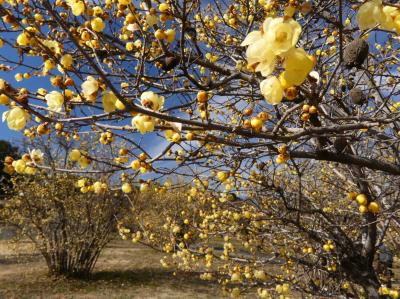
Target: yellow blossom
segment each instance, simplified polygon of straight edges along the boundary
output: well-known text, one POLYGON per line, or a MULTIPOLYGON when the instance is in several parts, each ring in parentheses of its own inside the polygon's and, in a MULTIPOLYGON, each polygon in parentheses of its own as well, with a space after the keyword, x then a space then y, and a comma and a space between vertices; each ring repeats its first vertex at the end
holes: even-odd
POLYGON ((162 96, 160 96, 155 93, 151 91, 146 91, 141 94, 141 104, 147 108, 157 111, 161 109, 163 107, 164 103, 164 97, 162 96))
POLYGON ((116 104, 117 98, 113 92, 109 91, 108 91, 104 93, 102 99, 103 107, 104 111, 108 113, 112 112, 116 110, 116 104))
POLYGON ((357 16, 357 22, 360 29, 363 30, 372 28, 381 23, 385 22, 386 18, 383 12, 382 4, 382 0, 371 0, 361 5, 361 6, 358 11, 357 16))
POLYGON ((12 130, 16 130, 18 131, 24 129, 26 125, 26 123, 30 120, 30 116, 28 112, 23 109, 19 107, 13 107, 12 109, 3 113, 2 118, 3 122, 7 120, 8 127, 12 130))
POLYGON ((154 131, 155 124, 155 120, 150 116, 139 114, 133 118, 132 121, 132 126, 136 128, 140 131, 141 134, 143 134, 154 131))
POLYGON ((260 84, 260 88, 261 92, 264 97, 270 104, 275 105, 279 104, 282 101, 284 92, 280 82, 278 78, 274 76, 271 76, 261 82, 260 84))
POLYGON ((59 112, 61 111, 64 103, 64 97, 60 92, 56 91, 52 91, 45 96, 45 99, 47 103, 48 107, 50 111, 59 112))

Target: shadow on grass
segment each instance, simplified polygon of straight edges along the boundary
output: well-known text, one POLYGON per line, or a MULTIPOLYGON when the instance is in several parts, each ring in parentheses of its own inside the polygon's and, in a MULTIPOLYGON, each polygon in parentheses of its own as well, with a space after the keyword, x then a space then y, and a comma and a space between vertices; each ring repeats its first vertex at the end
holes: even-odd
POLYGON ((174 272, 166 269, 146 268, 142 268, 140 269, 136 269, 121 271, 102 271, 94 272, 90 278, 86 280, 88 283, 107 282, 114 282, 131 286, 138 285, 145 285, 147 286, 164 284, 166 283, 172 286, 181 283, 189 284, 192 286, 197 285, 202 287, 210 284, 202 280, 199 277, 199 273, 187 272, 178 272, 174 276, 174 272))
POLYGON ((41 259, 42 258, 41 254, 37 253, 25 253, 27 254, 22 254, 4 255, 0 255, 0 265, 4 265, 21 264, 31 262, 35 262, 41 259))

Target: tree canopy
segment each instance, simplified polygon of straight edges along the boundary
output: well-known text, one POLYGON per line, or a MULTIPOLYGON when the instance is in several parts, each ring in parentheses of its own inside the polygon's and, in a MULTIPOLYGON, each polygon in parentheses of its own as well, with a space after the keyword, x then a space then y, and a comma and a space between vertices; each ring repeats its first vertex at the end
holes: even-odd
MULTIPOLYGON (((247 288, 257 287, 260 297, 286 296, 290 289, 303 293, 325 296, 348 294, 377 298, 381 295, 399 296, 398 292, 386 285, 374 262, 380 246, 385 243, 395 252, 399 252, 398 233, 400 227, 399 202, 399 62, 400 6, 394 1, 319 0, 311 1, 256 0, 216 1, 183 0, 155 1, 110 0, 100 1, 63 0, 49 1, 0 0, 3 21, 0 26, 3 49, 15 55, 1 55, 1 68, 15 75, 15 80, 1 80, 0 103, 10 107, 2 116, 11 130, 23 130, 30 139, 42 135, 61 136, 78 144, 81 136, 93 135, 99 146, 112 148, 112 157, 77 146, 69 151, 69 162, 64 168, 41 164, 40 152, 31 152, 7 164, 20 174, 34 175, 39 168, 79 174, 89 178, 95 174, 107 172, 113 180, 104 183, 109 188, 121 188, 126 194, 153 189, 158 193, 173 192, 177 188, 187 188, 188 205, 180 210, 182 221, 166 219, 166 232, 171 241, 161 246, 166 252, 174 252, 181 266, 201 269, 204 279, 218 279, 235 296, 247 288), (220 238, 224 244, 223 253, 213 249, 212 241, 220 238), (280 271, 264 273, 271 262, 281 263, 280 271), (39 77, 41 86, 28 84, 39 77), (188 238, 177 237, 184 230, 188 238)), ((140 226, 141 241, 153 245, 160 241, 151 235, 156 223, 140 226)), ((94 192, 96 188, 90 178, 79 186, 82 192, 94 192)))

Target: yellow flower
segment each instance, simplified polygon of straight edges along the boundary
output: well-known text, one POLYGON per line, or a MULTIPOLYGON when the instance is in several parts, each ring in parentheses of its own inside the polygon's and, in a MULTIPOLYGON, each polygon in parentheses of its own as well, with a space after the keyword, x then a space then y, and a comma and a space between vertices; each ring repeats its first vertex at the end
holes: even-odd
POLYGON ((10 98, 5 94, 0 94, 0 105, 8 105, 10 102, 10 98))
POLYGON ((51 92, 45 96, 45 99, 49 108, 50 111, 59 112, 61 111, 64 103, 64 97, 60 92, 56 91, 53 91, 51 92))
POLYGON ((30 41, 30 38, 28 34, 24 32, 20 33, 22 34, 19 34, 16 41, 18 45, 22 46, 26 46, 29 45, 30 41))
POLYGON ((142 134, 143 134, 154 131, 155 123, 155 119, 150 116, 139 114, 133 118, 132 121, 132 126, 137 128, 140 132, 142 134))
POLYGON ((157 24, 157 16, 153 14, 147 13, 146 16, 146 23, 149 25, 147 26, 152 26, 157 24))
POLYGON ((301 85, 304 81, 313 68, 314 64, 303 48, 293 48, 284 54, 284 58, 285 58, 283 66, 285 70, 282 74, 283 79, 286 81, 289 86, 296 85, 301 85))
POLYGON ((357 22, 359 26, 360 29, 363 30, 372 28, 381 23, 385 23, 386 18, 383 12, 382 4, 382 0, 372 0, 362 4, 357 13, 357 22))
POLYGON ((82 156, 82 154, 78 161, 79 164, 82 169, 84 169, 88 167, 91 161, 90 160, 90 159, 85 156, 82 156))
POLYGON ((71 8, 73 15, 78 16, 82 15, 85 11, 85 5, 83 1, 71 0, 66 1, 71 8))
POLYGON ((69 159, 72 161, 77 161, 81 158, 81 154, 79 150, 78 149, 74 149, 70 152, 69 157, 69 159))
POLYGON ((10 110, 3 113, 2 118, 3 122, 7 120, 8 127, 12 130, 17 130, 17 131, 21 130, 25 128, 26 124, 30 119, 30 116, 28 112, 23 109, 19 107, 15 107, 10 110))
POLYGON ((20 73, 16 73, 14 77, 17 82, 19 82, 23 80, 23 75, 20 73))
POLYGON ((100 17, 95 17, 97 18, 92 19, 91 24, 92 29, 97 32, 100 32, 104 30, 105 26, 104 22, 103 21, 100 17))
POLYGON ((71 69, 73 62, 73 58, 71 54, 66 54, 61 57, 60 62, 63 68, 68 70, 71 69))
POLYGON ((83 82, 81 86, 83 93, 86 96, 90 96, 96 93, 99 87, 99 85, 96 79, 95 80, 92 76, 88 76, 86 80, 86 81, 83 82))
POLYGON ((44 159, 44 154, 40 151, 42 150, 37 149, 33 149, 30 153, 30 156, 31 160, 38 164, 39 164, 43 163, 44 159))
POLYGON ((55 64, 53 60, 47 59, 44 63, 43 72, 46 73, 53 68, 54 68, 55 64))
POLYGON ((122 5, 129 5, 131 2, 131 0, 118 0, 118 3, 122 5))
POLYGON ((149 189, 149 185, 146 183, 142 183, 140 186, 140 192, 147 192, 149 189))
POLYGON ((108 91, 104 93, 102 99, 103 107, 104 111, 108 113, 112 112, 116 110, 116 106, 117 98, 113 92, 109 91, 108 91))
POLYGON ((100 194, 105 192, 106 190, 107 192, 108 187, 106 183, 102 183, 102 182, 97 181, 93 184, 92 188, 93 186, 93 192, 97 194, 100 194))
POLYGON ((56 54, 61 54, 62 52, 62 46, 59 42, 52 40, 41 40, 41 43, 46 47, 52 52, 56 54))
POLYGON ((162 96, 160 96, 155 93, 151 91, 146 91, 148 92, 143 92, 141 96, 141 103, 144 107, 149 108, 155 111, 157 111, 161 109, 163 107, 164 103, 164 97, 162 96))
POLYGON ((166 38, 167 42, 172 43, 175 39, 176 35, 176 31, 173 29, 169 29, 165 31, 166 38))
POLYGON ((31 166, 26 166, 24 172, 24 174, 30 175, 34 175, 36 172, 36 168, 31 166))
POLYGON ((25 161, 21 159, 17 160, 16 160, 12 162, 12 165, 17 173, 22 174, 26 171, 25 170, 26 166, 27 166, 25 161))
POLYGON ((263 26, 263 30, 264 34, 269 46, 273 49, 274 54, 279 55, 289 50, 296 45, 300 35, 301 31, 301 27, 299 23, 292 18, 286 19, 282 17, 277 18, 268 18, 264 21, 263 26))
POLYGON ((128 183, 124 183, 121 188, 121 190, 125 193, 131 193, 132 191, 132 186, 128 183))
POLYGON ((270 104, 275 105, 279 104, 282 101, 284 92, 280 82, 278 78, 274 76, 271 76, 261 82, 260 84, 260 88, 261 92, 264 97, 270 104))
POLYGON ((381 24, 382 28, 388 30, 395 30, 397 26, 396 25, 395 21, 398 16, 400 15, 400 11, 398 8, 390 6, 384 6, 382 10, 384 15, 384 19, 381 24))
POLYGON ((267 76, 271 74, 274 69, 276 65, 276 57, 272 49, 269 45, 261 31, 253 31, 248 34, 245 39, 240 46, 249 46, 246 52, 247 61, 249 65, 253 65, 257 64, 256 71, 260 71, 263 76, 267 76))
POLYGON ((180 134, 172 130, 167 130, 165 132, 164 131, 165 137, 168 141, 173 142, 179 142, 181 138, 180 134))

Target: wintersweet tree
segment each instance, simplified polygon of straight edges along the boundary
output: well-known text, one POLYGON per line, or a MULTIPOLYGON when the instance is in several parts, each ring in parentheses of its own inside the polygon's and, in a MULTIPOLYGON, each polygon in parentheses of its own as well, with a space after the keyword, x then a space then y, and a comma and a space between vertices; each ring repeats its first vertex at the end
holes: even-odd
MULTIPOLYGON (((126 143, 110 157, 76 147, 69 152, 72 168, 55 168, 87 176, 99 171, 92 168, 94 164, 107 164, 106 170, 113 175, 109 187, 120 188, 127 194, 137 190, 173 193, 179 187, 186 187, 188 204, 171 217, 165 217, 162 233, 157 222, 139 223, 137 233, 120 225, 121 234, 137 241, 161 246, 180 267, 202 271, 202 279, 218 279, 234 297, 250 288, 256 288, 261 298, 294 296, 298 293, 336 297, 342 294, 372 298, 383 296, 399 297, 399 293, 381 276, 374 261, 383 243, 398 255, 399 207, 399 66, 400 6, 394 1, 319 0, 311 1, 250 0, 220 1, 178 0, 174 1, 92 0, 45 1, 9 0, 1 2, 2 70, 8 71, 1 82, 0 102, 10 108, 2 115, 10 129, 23 131, 30 138, 46 134, 56 134, 77 142, 82 135, 95 135, 99 146, 108 147, 117 141, 126 143), (224 247, 220 251, 214 242, 222 242, 224 247)), ((38 168, 46 168, 28 154, 18 161, 8 160, 7 169, 33 176, 38 168)), ((97 190, 93 185, 81 184, 82 193, 97 190)))

